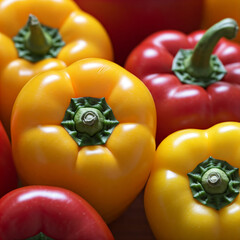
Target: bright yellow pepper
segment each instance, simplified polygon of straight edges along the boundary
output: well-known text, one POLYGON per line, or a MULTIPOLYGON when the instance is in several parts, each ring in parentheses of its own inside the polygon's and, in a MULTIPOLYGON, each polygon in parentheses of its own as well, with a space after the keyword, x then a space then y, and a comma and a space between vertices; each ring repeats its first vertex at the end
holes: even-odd
POLYGON ((216 125, 206 130, 189 129, 176 132, 169 136, 159 145, 151 174, 145 190, 144 201, 146 214, 151 227, 156 239, 167 240, 222 240, 227 239, 236 240, 240 240, 240 230, 239 226, 240 218, 240 200, 239 191, 240 181, 238 168, 240 167, 240 123, 234 122, 224 122, 216 125))
MULTIPOLYGON (((231 18, 235 19, 238 23, 240 26, 240 1, 238 0, 205 0, 204 3, 203 19, 202 26, 205 29, 207 29, 217 22, 225 18, 231 18)), ((240 31, 237 36, 234 40, 240 42, 240 31)))
POLYGON ((12 145, 15 164, 23 185, 35 184, 60 186, 70 189, 86 199, 90 204, 96 208, 106 221, 110 222, 118 217, 134 199, 144 186, 149 175, 155 153, 156 112, 154 102, 150 93, 142 82, 123 68, 110 61, 94 58, 90 58, 78 61, 62 70, 43 73, 31 79, 22 89, 15 102, 12 115, 11 129, 12 145))
POLYGON ((71 0, 20 0, 2 0, 0 3, 0 117, 9 135, 10 123, 10 118, 13 104, 21 88, 34 76, 42 72, 53 69, 62 69, 77 60, 87 57, 96 57, 113 60, 113 55, 112 46, 108 35, 103 27, 96 19, 84 12, 71 0), (37 23, 37 19, 41 23, 40 27, 37 23))

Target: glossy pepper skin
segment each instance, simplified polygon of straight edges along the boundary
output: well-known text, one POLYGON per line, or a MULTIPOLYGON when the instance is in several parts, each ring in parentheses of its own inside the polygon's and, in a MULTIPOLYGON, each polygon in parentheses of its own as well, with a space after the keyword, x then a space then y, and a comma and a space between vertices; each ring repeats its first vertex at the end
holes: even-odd
POLYGON ((167 1, 163 0, 104 0, 75 0, 76 3, 85 11, 96 17, 105 27, 112 41, 115 55, 115 60, 118 64, 123 65, 131 50, 145 38, 149 35, 157 31, 165 29, 174 29, 188 33, 189 33, 199 28, 201 24, 204 5, 204 0, 171 0, 167 1))
POLYGON ((21 239, 43 239, 36 237, 43 233, 44 239, 69 240, 93 240, 97 239, 106 240, 112 240, 114 239, 111 232, 103 220, 93 207, 88 204, 85 200, 76 194, 68 190, 61 188, 49 186, 28 186, 13 190, 0 199, 0 240, 21 239))
POLYGON ((5 130, 1 122, 0 123, 0 197, 1 197, 8 192, 18 187, 18 180, 16 171, 13 160, 10 142, 5 130))
MULTIPOLYGON (((136 77, 115 63, 103 59, 89 58, 74 63, 65 69, 58 71, 52 71, 40 74, 31 80, 22 90, 18 96, 13 109, 11 132, 14 160, 20 178, 23 184, 39 184, 60 186, 70 189, 86 199, 101 215, 108 222, 117 218, 134 199, 144 186, 150 171, 155 152, 156 112, 154 102, 150 93, 144 84, 136 77), (79 147, 77 143, 65 128, 61 125, 71 100, 83 97, 87 101, 89 97, 102 99, 103 97, 112 110, 115 117, 119 123, 113 130, 106 143, 94 144, 79 147)), ((77 122, 70 132, 74 132, 74 136, 81 133, 74 131, 79 127, 77 122)), ((98 134, 91 136, 83 133, 84 137, 90 137, 90 141, 98 134)), ((91 111, 86 120, 91 119, 91 111)))
MULTIPOLYGON (((142 80, 151 92, 155 102, 157 111, 157 132, 156 139, 158 144, 167 136, 173 132, 181 129, 190 128, 194 128, 205 129, 217 123, 225 121, 240 121, 240 110, 239 106, 240 96, 240 74, 239 70, 240 64, 240 45, 225 39, 235 37, 238 27, 236 23, 233 19, 225 19, 215 25, 207 31, 196 31, 189 35, 176 31, 160 31, 148 37, 132 51, 127 60, 125 65, 126 69, 133 73, 142 80), (180 49, 196 49, 198 45, 198 51, 194 60, 195 68, 189 68, 193 73, 200 75, 200 82, 183 83, 178 76, 173 72, 172 67, 175 60, 180 49), (218 56, 227 74, 217 72, 222 78, 210 83, 207 70, 216 63, 210 64, 209 57, 214 55, 218 56), (203 77, 204 81, 201 82, 201 74, 207 74, 203 77), (206 83, 206 86, 200 86, 206 83), (210 55, 211 51, 214 54, 210 55), (204 32, 206 37, 204 38, 204 32)), ((185 69, 179 72, 184 76, 189 71, 185 69)))
MULTIPOLYGON (((0 2, 0 60, 0 117, 9 136, 10 136, 10 118, 13 105, 16 97, 23 86, 34 76, 44 71, 56 69, 61 69, 69 65, 75 61, 87 57, 96 57, 113 60, 113 53, 111 43, 107 33, 101 24, 94 18, 80 9, 73 1, 65 0, 53 1, 55 0, 34 0, 36 1, 28 0, 21 1, 15 0, 12 1, 4 0, 0 2), (61 46, 58 50, 58 54, 54 57, 49 56, 45 59, 40 59, 34 62, 27 59, 21 58, 17 50, 16 45, 26 45, 26 43, 18 42, 14 44, 13 38, 17 36, 19 32, 27 23, 30 14, 35 16, 39 20, 40 24, 57 29, 64 44, 57 42, 56 46, 61 46)), ((40 46, 32 44, 30 51, 38 51, 40 46)), ((40 56, 46 56, 45 52, 40 56)), ((53 52, 57 50, 53 47, 53 52)), ((20 54, 24 55, 24 51, 20 54)))
POLYGON ((240 240, 239 220, 240 216, 240 198, 239 193, 233 201, 221 209, 217 210, 201 203, 194 198, 191 191, 187 174, 193 170, 197 165, 211 156, 214 158, 226 161, 236 168, 240 167, 239 155, 240 153, 239 141, 240 133, 240 124, 237 122, 226 122, 217 124, 206 130, 192 129, 187 129, 175 132, 162 141, 158 147, 156 157, 144 195, 144 202, 146 214, 148 220, 156 239, 167 240, 188 240, 193 239, 197 240, 204 239, 208 240, 213 239, 218 240, 229 239, 240 240))

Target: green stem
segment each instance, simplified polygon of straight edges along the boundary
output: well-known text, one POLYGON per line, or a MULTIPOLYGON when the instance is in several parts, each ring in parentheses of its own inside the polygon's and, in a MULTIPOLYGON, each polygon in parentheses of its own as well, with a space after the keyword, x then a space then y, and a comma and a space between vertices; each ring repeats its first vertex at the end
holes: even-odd
POLYGON ((75 126, 77 131, 82 133, 86 133, 90 136, 92 136, 98 132, 102 130, 104 122, 104 117, 102 113, 97 109, 95 108, 91 108, 87 107, 89 108, 80 108, 76 113, 74 117, 75 126))
POLYGON ((174 58, 172 66, 172 70, 182 83, 188 84, 192 84, 200 86, 205 88, 214 83, 221 80, 225 76, 226 72, 225 67, 216 55, 212 54, 213 50, 220 38, 224 37, 230 39, 235 37, 238 31, 238 26, 236 21, 232 19, 228 18, 221 21, 214 25, 208 30, 204 34, 193 50, 191 49, 180 49, 174 58))
POLYGON ((238 31, 238 25, 236 21, 232 19, 228 18, 225 19, 217 23, 207 30, 204 35, 200 40, 195 47, 193 52, 190 58, 188 58, 185 62, 185 64, 187 72, 193 76, 198 77, 207 77, 213 72, 212 67, 210 63, 210 58, 214 48, 219 40, 223 37, 230 39, 234 38, 236 35, 238 31))
POLYGON ((27 23, 24 27, 20 29, 17 35, 13 37, 13 40, 19 57, 31 62, 37 62, 49 58, 56 58, 61 50, 65 44, 58 30, 58 29, 47 26, 39 23, 38 19, 34 15, 30 14, 27 23))
POLYGON ((34 15, 30 14, 29 17, 27 25, 29 29, 29 31, 27 35, 26 33, 25 40, 25 44, 26 48, 30 50, 33 53, 39 55, 44 55, 48 52, 52 45, 52 40, 48 33, 42 29, 40 22, 38 20, 34 15))
POLYGON ((211 168, 203 174, 202 179, 202 186, 204 187, 205 191, 209 193, 210 194, 221 194, 225 192, 228 186, 229 180, 225 172, 222 170, 218 168, 211 168))

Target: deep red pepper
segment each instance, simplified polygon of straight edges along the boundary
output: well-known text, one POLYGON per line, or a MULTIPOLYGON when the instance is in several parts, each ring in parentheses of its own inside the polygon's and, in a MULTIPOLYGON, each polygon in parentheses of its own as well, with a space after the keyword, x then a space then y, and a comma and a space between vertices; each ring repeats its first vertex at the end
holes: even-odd
POLYGON ((98 213, 83 199, 78 195, 66 189, 48 186, 28 186, 13 190, 0 199, 0 240, 25 239, 39 239, 40 235, 44 237, 40 239, 70 240, 112 240, 114 239, 109 229, 98 213))
POLYGON ((17 175, 13 161, 10 142, 5 130, 3 127, 2 123, 0 121, 0 197, 1 197, 8 192, 16 188, 17 188, 18 182, 17 175))
POLYGON ((152 94, 155 101, 157 112, 157 145, 164 138, 173 132, 181 129, 192 128, 205 129, 217 123, 225 121, 240 121, 240 45, 232 42, 225 38, 234 38, 238 30, 238 24, 232 19, 225 19, 211 27, 208 31, 196 31, 189 35, 183 33, 178 31, 161 31, 149 36, 130 53, 125 65, 126 69, 133 73, 143 81, 149 89, 152 94), (180 49, 194 49, 194 53, 189 53, 180 51, 180 49), (220 63, 214 59, 214 55, 218 56, 220 63), (183 55, 188 55, 182 60, 183 55))
POLYGON ((106 29, 112 41, 114 52, 115 60, 118 64, 123 65, 127 56, 134 47, 150 34, 154 33, 156 31, 167 29, 174 29, 188 33, 199 28, 201 23, 204 4, 204 0, 74 0, 80 7, 82 9, 97 18, 103 25, 106 29))

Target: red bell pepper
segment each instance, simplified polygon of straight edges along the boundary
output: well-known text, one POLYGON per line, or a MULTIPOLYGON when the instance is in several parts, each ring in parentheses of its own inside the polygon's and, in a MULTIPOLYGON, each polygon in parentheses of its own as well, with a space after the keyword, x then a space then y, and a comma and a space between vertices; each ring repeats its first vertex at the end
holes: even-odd
POLYGON ((206 31, 196 31, 189 35, 183 33, 178 31, 161 31, 149 36, 130 53, 125 65, 126 69, 133 73, 142 80, 151 92, 154 99, 157 111, 157 134, 156 139, 158 144, 168 135, 180 129, 191 128, 205 129, 217 123, 228 121, 240 121, 240 45, 227 40, 235 37, 238 30, 238 24, 232 19, 224 19, 206 31))
POLYGON ((115 60, 118 64, 123 65, 130 51, 145 38, 150 34, 160 30, 169 29, 174 29, 188 33, 197 29, 201 24, 204 2, 203 0, 74 0, 82 9, 98 19, 103 25, 111 38, 114 50, 115 60))
POLYGON ((94 208, 90 206, 87 202, 78 195, 68 190, 62 188, 47 186, 28 186, 13 190, 0 199, 0 240, 25 239, 40 239, 71 240, 114 240, 112 234, 106 224, 94 208))
POLYGON ((13 161, 10 142, 5 130, 1 122, 0 123, 0 197, 1 197, 8 192, 18 187, 18 182, 16 170, 13 161))

